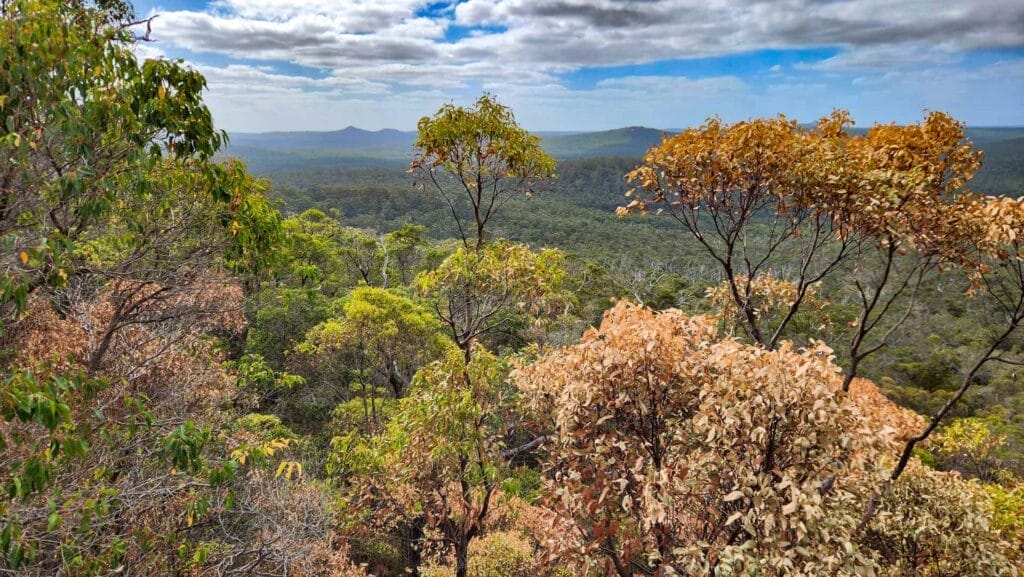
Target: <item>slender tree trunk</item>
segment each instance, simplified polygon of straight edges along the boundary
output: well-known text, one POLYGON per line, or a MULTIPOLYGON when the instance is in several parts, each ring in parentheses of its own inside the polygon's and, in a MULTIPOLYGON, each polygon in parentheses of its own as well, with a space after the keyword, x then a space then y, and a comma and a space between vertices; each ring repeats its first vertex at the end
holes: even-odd
POLYGON ((862 359, 863 358, 855 353, 844 372, 844 379, 842 385, 842 389, 844 392, 848 392, 852 383, 852 381, 856 376, 858 367, 862 359))
POLYGON ((455 571, 456 577, 468 577, 468 540, 459 536, 455 541, 456 564, 455 571))
POLYGON ((88 374, 93 375, 99 370, 102 360, 110 346, 114 332, 114 331, 108 329, 96 350, 91 354, 87 369, 88 374))

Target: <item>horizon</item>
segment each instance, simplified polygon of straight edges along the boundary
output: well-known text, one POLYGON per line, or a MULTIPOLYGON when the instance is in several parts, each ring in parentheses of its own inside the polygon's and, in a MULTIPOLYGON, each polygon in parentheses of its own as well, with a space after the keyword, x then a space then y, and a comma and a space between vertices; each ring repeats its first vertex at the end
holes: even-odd
MULTIPOLYGON (((415 127, 406 129, 393 127, 385 127, 377 129, 366 129, 352 124, 341 128, 327 128, 319 130, 299 130, 237 131, 227 131, 231 134, 260 135, 279 133, 335 133, 353 129, 373 133, 392 131, 411 134, 417 133, 415 127)), ((543 135, 544 133, 558 135, 585 134, 614 131, 638 128, 673 133, 681 132, 695 126, 683 127, 662 128, 651 126, 632 125, 600 130, 531 130, 526 127, 531 132, 543 135)), ((1010 125, 969 125, 965 126, 968 130, 997 129, 1024 129, 1024 124, 1010 125)), ((857 125, 852 128, 857 129, 863 129, 870 128, 870 126, 857 125)))
POLYGON ((1013 0, 986 0, 964 5, 941 5, 925 0, 911 0, 894 5, 880 0, 786 1, 724 0, 710 4, 693 0, 534 0, 353 0, 347 3, 334 0, 145 0, 135 3, 139 17, 159 16, 151 22, 154 42, 139 46, 140 56, 181 58, 201 71, 209 81, 207 98, 218 125, 231 132, 324 131, 324 125, 405 130, 446 102, 466 105, 486 90, 514 110, 521 125, 538 132, 593 132, 629 126, 694 126, 715 115, 727 122, 781 114, 809 123, 836 108, 849 110, 859 125, 917 122, 929 110, 942 110, 972 126, 1024 126, 1024 3, 1013 0))

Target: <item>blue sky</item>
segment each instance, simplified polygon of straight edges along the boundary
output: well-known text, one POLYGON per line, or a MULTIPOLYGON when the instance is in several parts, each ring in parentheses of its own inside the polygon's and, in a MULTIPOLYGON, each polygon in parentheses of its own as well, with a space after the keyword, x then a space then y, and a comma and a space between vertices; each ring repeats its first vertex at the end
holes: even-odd
POLYGON ((147 56, 181 57, 205 73, 209 82, 208 99, 219 124, 230 131, 327 130, 350 126, 412 129, 417 119, 449 101, 468 102, 485 89, 513 108, 522 124, 533 130, 587 130, 642 125, 664 128, 696 125, 712 115, 731 120, 782 113, 809 122, 838 107, 850 110, 859 124, 916 121, 927 110, 944 110, 972 125, 1024 125, 1024 3, 1019 0, 978 0, 956 3, 933 0, 489 0, 148 0, 135 3, 140 16, 159 15, 152 24, 155 41, 139 49, 147 56))

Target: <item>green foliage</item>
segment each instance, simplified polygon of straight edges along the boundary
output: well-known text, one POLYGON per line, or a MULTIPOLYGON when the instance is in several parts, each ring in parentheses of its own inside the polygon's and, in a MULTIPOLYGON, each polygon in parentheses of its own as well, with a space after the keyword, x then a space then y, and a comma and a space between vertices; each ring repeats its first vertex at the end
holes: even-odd
POLYGON ((237 419, 230 425, 230 429, 236 431, 242 431, 255 434, 260 442, 268 442, 275 439, 296 439, 297 437, 294 432, 282 423, 281 419, 274 415, 269 415, 257 413, 249 413, 237 419))
POLYGON ((465 351, 469 351, 472 343, 479 338, 491 339, 496 344, 509 341, 520 345, 522 336, 511 331, 520 320, 525 326, 537 324, 571 307, 573 298, 564 288, 566 274, 564 269, 565 257, 563 252, 553 249, 533 251, 527 246, 502 240, 487 244, 479 250, 460 248, 435 269, 420 274, 413 283, 416 290, 434 304, 434 308, 449 329, 453 340, 465 351))
POLYGON ((203 450, 210 438, 210 430, 198 428, 193 421, 187 421, 186 423, 177 427, 168 435, 164 438, 162 446, 165 457, 176 469, 193 474, 199 473, 204 468, 203 450))
POLYGON ((451 350, 440 360, 423 368, 416 376, 412 395, 402 400, 396 413, 389 423, 381 446, 387 453, 390 464, 396 467, 397 481, 422 479, 463 480, 489 486, 498 480, 500 460, 495 460, 496 434, 501 424, 499 411, 506 400, 498 386, 505 371, 502 361, 481 346, 476 346, 471 360, 467 362, 460 351, 451 350), (466 459, 478 460, 473 467, 466 463, 466 459), (411 454, 427 460, 410 459, 411 454))
POLYGON ((36 431, 11 428, 0 434, 0 450, 13 452, 14 459, 6 464, 5 469, 9 475, 2 481, 5 490, 10 499, 23 499, 46 488, 53 478, 62 458, 83 458, 89 446, 87 438, 72 415, 71 406, 74 398, 80 396, 90 398, 104 386, 104 381, 88 378, 81 374, 41 376, 29 370, 22 370, 6 375, 0 388, 0 415, 7 421, 35 425, 36 431))
POLYGON ((518 126, 510 109, 500 104, 490 94, 483 94, 470 109, 449 104, 444 106, 432 117, 423 117, 418 124, 418 135, 415 145, 418 151, 411 165, 413 171, 417 172, 425 187, 429 186, 444 199, 450 210, 464 245, 470 248, 470 238, 474 239, 474 249, 479 250, 485 241, 486 227, 498 210, 510 197, 522 194, 531 195, 537 186, 554 176, 555 160, 540 148, 540 140, 518 126), (470 202, 472 216, 464 226, 456 199, 470 202))
POLYGON ((242 356, 238 361, 226 363, 226 368, 233 370, 236 376, 236 383, 239 390, 238 395, 240 400, 244 399, 247 404, 256 407, 282 392, 304 384, 305 380, 301 376, 282 371, 275 371, 260 354, 250 353, 242 356))
MULTIPOLYGON (((398 407, 398 400, 391 398, 376 398, 373 407, 369 408, 365 398, 354 398, 338 404, 331 412, 331 427, 337 434, 344 435, 353 431, 358 431, 362 433, 370 433, 390 421, 398 407), (368 414, 372 411, 373 415, 368 414)), ((362 385, 356 382, 352 389, 359 389, 362 385)))
POLYGON ((527 502, 532 503, 536 502, 540 497, 543 478, 540 469, 529 467, 520 467, 515 469, 509 477, 502 483, 502 492, 506 495, 512 497, 517 497, 527 502))
POLYGON ((452 174, 469 176, 479 171, 487 177, 508 178, 535 178, 550 175, 554 170, 554 160, 538 148, 540 140, 517 126, 511 109, 500 104, 490 94, 485 94, 476 100, 473 108, 469 109, 449 104, 445 105, 432 117, 425 117, 418 123, 418 135, 415 145, 420 151, 420 156, 433 166, 442 168, 452 174), (476 165, 481 154, 493 155, 501 159, 498 173, 488 173, 489 166, 476 165))
POLYGON ((331 301, 321 294, 304 289, 281 288, 283 289, 265 289, 255 300, 255 312, 251 319, 247 339, 246 351, 260 355, 274 370, 279 370, 286 366, 286 354, 302 341, 308 331, 317 324, 329 318, 333 307, 331 301))
POLYGON ((987 484, 983 486, 991 500, 993 509, 993 526, 1002 533, 1010 542, 1021 541, 1024 537, 1024 484, 1019 484, 1015 487, 1008 488, 1001 485, 987 484))
POLYGON ((337 220, 318 210, 309 210, 283 221, 288 240, 282 259, 282 269, 279 273, 279 278, 291 286, 317 288, 327 292, 328 296, 333 296, 349 284, 349 279, 343 276, 343 266, 340 259, 340 247, 337 242, 340 231, 340 226, 337 220))
POLYGON ((389 388, 395 398, 403 397, 414 373, 422 366, 441 356, 452 343, 443 335, 441 324, 430 311, 398 290, 364 286, 360 286, 341 299, 337 316, 312 328, 296 350, 311 357, 317 365, 350 363, 351 379, 368 385, 373 394, 377 385, 389 388))
POLYGON ((221 219, 230 235, 232 241, 224 254, 228 267, 236 273, 252 275, 275 264, 279 257, 285 234, 280 213, 265 195, 269 187, 268 182, 252 178, 240 162, 232 161, 222 167, 220 184, 229 194, 221 219))
POLYGON ((20 0, 7 4, 0 28, 0 160, 9 189, 6 204, 11 207, 0 226, 5 243, 22 262, 4 275, 1 306, 23 307, 28 293, 43 285, 64 286, 71 271, 69 260, 80 237, 118 208, 119 200, 151 191, 151 170, 167 152, 175 160, 194 159, 199 172, 216 172, 209 160, 225 140, 224 134, 214 130, 209 112, 200 100, 206 83, 201 74, 165 59, 137 62, 128 32, 107 22, 124 14, 122 9, 111 13, 73 3, 50 0, 20 0), (62 167, 56 174, 50 174, 50 166, 62 167))
MULTIPOLYGON (((427 238, 428 229, 424 226, 407 222, 397 229, 386 234, 381 244, 385 252, 384 256, 387 261, 384 272, 403 285, 408 285, 425 257, 425 250, 429 245, 427 238)), ((387 280, 384 285, 391 285, 387 280)))
POLYGON ((948 423, 934 439, 933 444, 934 450, 942 459, 943 468, 960 470, 974 477, 987 481, 998 481, 1012 478, 1012 467, 1019 467, 1021 454, 1014 455, 1008 442, 1013 435, 1019 435, 1020 431, 998 416, 953 419, 948 423))

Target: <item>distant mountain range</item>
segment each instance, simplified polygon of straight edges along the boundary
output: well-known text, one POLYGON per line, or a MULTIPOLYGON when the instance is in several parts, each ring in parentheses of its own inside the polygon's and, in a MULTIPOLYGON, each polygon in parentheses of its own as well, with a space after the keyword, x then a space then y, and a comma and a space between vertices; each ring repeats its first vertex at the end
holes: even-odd
MULTIPOLYGON (((288 171, 358 168, 398 168, 407 166, 412 156, 416 132, 390 129, 370 131, 351 126, 337 131, 268 132, 264 133, 232 133, 225 154, 245 159, 253 173, 267 175, 288 171)), ((639 126, 591 132, 538 132, 544 148, 559 160, 611 157, 639 158, 652 146, 660 142, 664 134, 674 132, 639 126)), ((1019 194, 1024 162, 1024 127, 976 127, 967 129, 967 136, 986 153, 985 166, 978 180, 984 181, 988 193, 1019 194)))
MULTIPOLYGON (((252 133, 232 133, 226 154, 240 157, 248 161, 252 170, 258 173, 270 173, 289 168, 300 170, 308 168, 394 166, 408 163, 413 151, 416 132, 390 129, 369 131, 351 126, 341 130, 320 132, 312 131, 252 133)), ((645 127, 629 127, 613 130, 593 132, 538 132, 545 150, 559 159, 572 159, 602 157, 639 157, 650 147, 660 142, 664 131, 645 127)))
POLYGON ((278 149, 321 149, 340 150, 408 148, 412 146, 417 133, 389 129, 369 131, 352 126, 340 130, 334 131, 308 131, 252 133, 234 133, 230 135, 231 144, 236 146, 278 149))

